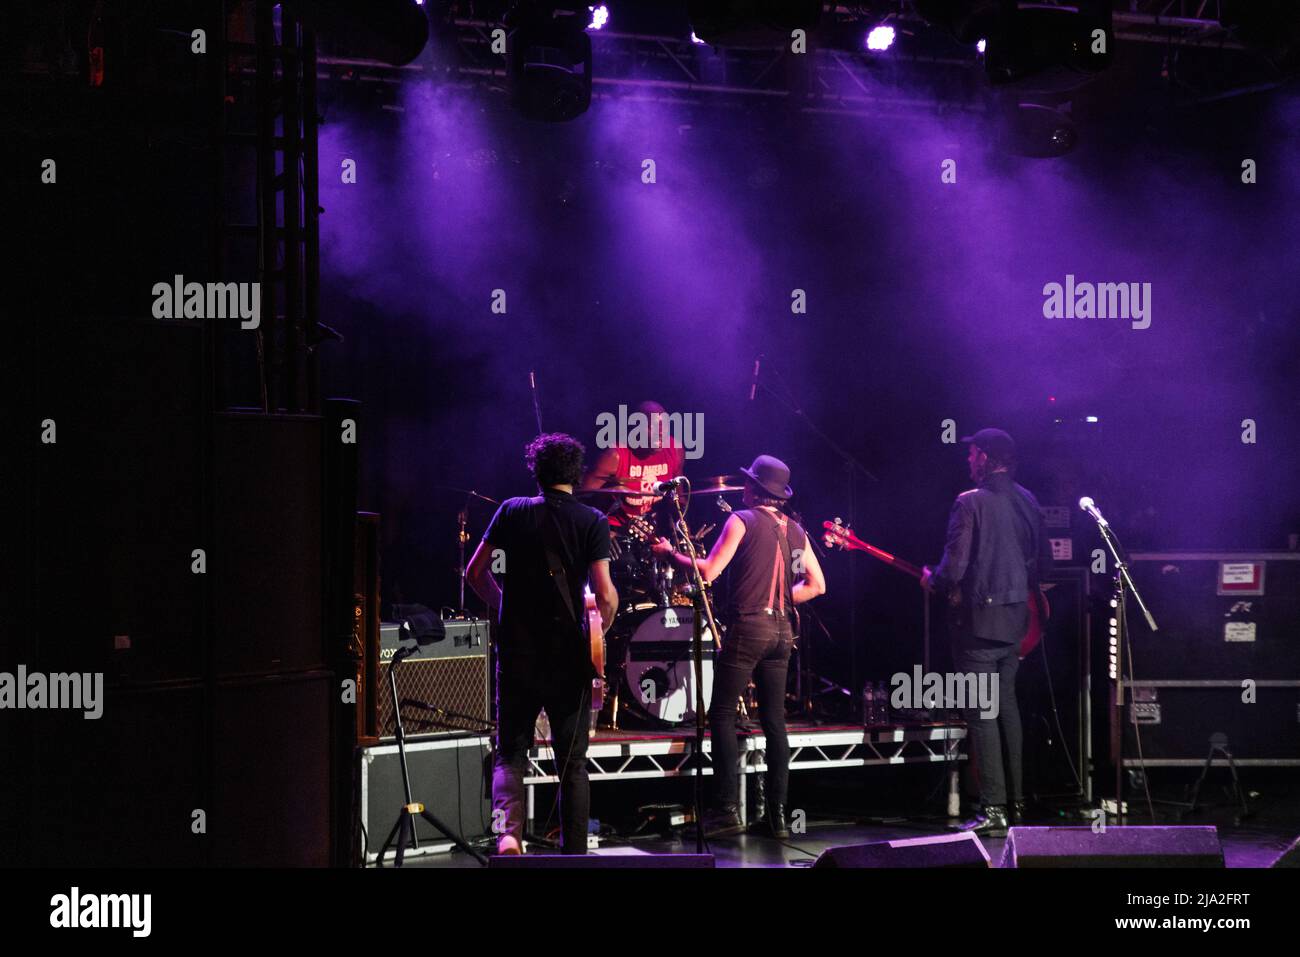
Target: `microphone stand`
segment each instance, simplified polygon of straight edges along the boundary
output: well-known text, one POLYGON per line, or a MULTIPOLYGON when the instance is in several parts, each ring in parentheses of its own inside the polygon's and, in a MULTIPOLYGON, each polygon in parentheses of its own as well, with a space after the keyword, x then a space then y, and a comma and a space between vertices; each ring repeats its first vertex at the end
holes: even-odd
MULTIPOLYGON (((856 475, 861 474, 873 483, 880 480, 858 459, 841 446, 808 417, 797 400, 777 372, 773 369, 772 373, 788 394, 783 394, 771 388, 759 378, 755 380, 757 385, 783 405, 817 437, 841 459, 848 482, 849 506, 849 525, 853 524, 856 519, 857 490, 856 475)), ((851 637, 851 687, 860 690, 858 660, 856 563, 849 562, 849 629, 851 637)), ((853 708, 861 710, 861 694, 854 694, 851 699, 853 708)))
MULTIPOLYGON (((696 828, 696 850, 699 855, 705 853, 702 790, 702 778, 704 766, 704 740, 706 713, 703 688, 703 618, 707 619, 716 644, 720 637, 708 591, 697 563, 697 553, 687 525, 677 488, 668 492, 677 516, 675 528, 685 547, 685 552, 689 558, 695 593, 693 599, 692 655, 695 680, 695 703, 696 730, 693 754, 695 765, 693 799, 696 828)), ((690 487, 688 479, 686 483, 688 496, 690 487)))
POLYGON ((459 612, 468 615, 468 610, 465 606, 467 571, 465 550, 469 540, 467 528, 469 508, 474 498, 492 505, 501 505, 499 501, 470 489, 466 489, 448 485, 436 485, 435 488, 466 494, 465 504, 458 512, 457 518, 458 528, 458 566, 459 612))
POLYGON ((388 849, 395 844, 395 867, 403 867, 404 854, 408 843, 414 849, 419 847, 414 818, 418 815, 455 845, 459 849, 472 857, 480 864, 486 866, 486 858, 466 842, 464 838, 445 824, 422 803, 413 801, 399 696, 396 681, 396 674, 401 662, 418 650, 417 646, 400 648, 394 653, 389 671, 389 690, 392 697, 396 739, 405 800, 394 824, 378 855, 377 866, 382 868, 388 849))
POLYGON ((465 609, 465 597, 467 574, 466 555, 468 511, 472 493, 466 495, 465 505, 458 511, 457 521, 458 525, 458 564, 459 586, 459 600, 458 607, 463 613, 465 609))
POLYGON ((1130 594, 1142 612, 1151 631, 1158 631, 1157 624, 1132 579, 1120 545, 1109 524, 1100 514, 1084 509, 1092 516, 1097 525, 1104 543, 1110 552, 1116 567, 1115 585, 1116 659, 1115 701, 1117 734, 1115 740, 1115 774, 1116 818, 1121 826, 1124 821, 1123 777, 1124 693, 1124 661, 1127 652, 1130 676, 1132 671, 1131 645, 1128 633, 1126 613, 1127 600, 1130 594))

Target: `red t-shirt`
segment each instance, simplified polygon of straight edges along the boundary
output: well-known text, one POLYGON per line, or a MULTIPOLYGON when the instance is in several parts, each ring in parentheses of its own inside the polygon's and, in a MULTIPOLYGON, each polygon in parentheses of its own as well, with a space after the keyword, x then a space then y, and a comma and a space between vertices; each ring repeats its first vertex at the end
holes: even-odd
MULTIPOLYGON (((650 450, 644 457, 638 456, 632 449, 620 446, 615 448, 618 457, 613 476, 619 483, 631 487, 640 487, 648 491, 656 484, 682 474, 685 459, 684 450, 679 447, 668 446, 650 450)), ((633 516, 645 515, 654 504, 654 496, 621 499, 621 512, 633 516)), ((619 508, 609 515, 610 525, 622 525, 619 508)))

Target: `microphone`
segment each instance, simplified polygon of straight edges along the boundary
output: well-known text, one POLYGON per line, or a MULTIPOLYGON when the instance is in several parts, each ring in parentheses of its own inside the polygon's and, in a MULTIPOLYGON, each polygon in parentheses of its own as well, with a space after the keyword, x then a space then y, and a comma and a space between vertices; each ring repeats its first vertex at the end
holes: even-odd
POLYGON ((1093 518, 1101 527, 1108 527, 1108 523, 1099 510, 1091 497, 1085 496, 1079 500, 1079 507, 1093 518))
POLYGON ((752 376, 751 387, 749 393, 749 401, 753 401, 755 398, 758 381, 761 360, 763 357, 761 354, 755 358, 752 376))
POLYGON ((732 506, 725 500, 724 496, 719 495, 716 501, 717 507, 724 513, 731 513, 733 510, 732 506))
POLYGON ((657 483, 653 488, 654 493, 662 495, 675 489, 676 488, 685 484, 688 480, 683 476, 679 476, 669 480, 657 483))

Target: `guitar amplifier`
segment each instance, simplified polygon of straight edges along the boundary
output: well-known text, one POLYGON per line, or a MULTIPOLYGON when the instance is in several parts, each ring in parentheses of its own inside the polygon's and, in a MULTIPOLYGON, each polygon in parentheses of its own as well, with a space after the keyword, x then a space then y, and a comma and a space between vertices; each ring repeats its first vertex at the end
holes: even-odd
POLYGON ((1131 573, 1160 629, 1153 633, 1131 599, 1128 614, 1134 673, 1132 682, 1126 676, 1122 727, 1126 767, 1139 764, 1137 733, 1146 766, 1203 766, 1214 742, 1224 745, 1239 765, 1300 765, 1300 552, 1241 553, 1190 552, 1186 553, 1136 553, 1131 556, 1131 573))
MULTIPOLYGON (((488 647, 489 625, 485 619, 445 620, 445 639, 421 647, 397 666, 396 680, 404 730, 408 736, 457 733, 468 731, 482 733, 490 729, 491 715, 489 692, 488 647)), ((392 657, 401 643, 400 624, 383 622, 380 627, 379 672, 376 692, 379 738, 392 740, 396 732, 389 678, 392 657)))

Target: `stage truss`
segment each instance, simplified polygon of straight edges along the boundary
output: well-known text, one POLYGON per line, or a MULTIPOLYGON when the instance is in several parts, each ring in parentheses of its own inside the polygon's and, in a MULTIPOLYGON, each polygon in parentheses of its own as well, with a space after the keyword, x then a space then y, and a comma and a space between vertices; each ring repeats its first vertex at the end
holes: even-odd
MULTIPOLYGON (((847 727, 790 729, 791 771, 949 762, 948 811, 954 815, 958 813, 958 762, 965 759, 958 749, 967 732, 963 725, 927 725, 923 726, 864 729, 847 727)), ((611 737, 619 732, 603 732, 591 740, 586 759, 591 782, 688 777, 693 773, 690 767, 694 736, 672 731, 661 736, 611 737)), ((537 786, 558 783, 555 755, 548 743, 530 749, 525 777, 529 829, 533 824, 537 786)), ((739 753, 740 773, 746 775, 766 772, 766 739, 761 732, 741 737, 739 753)), ((712 744, 706 736, 703 775, 712 775, 712 744)), ((742 821, 746 819, 746 788, 740 787, 742 821)))

